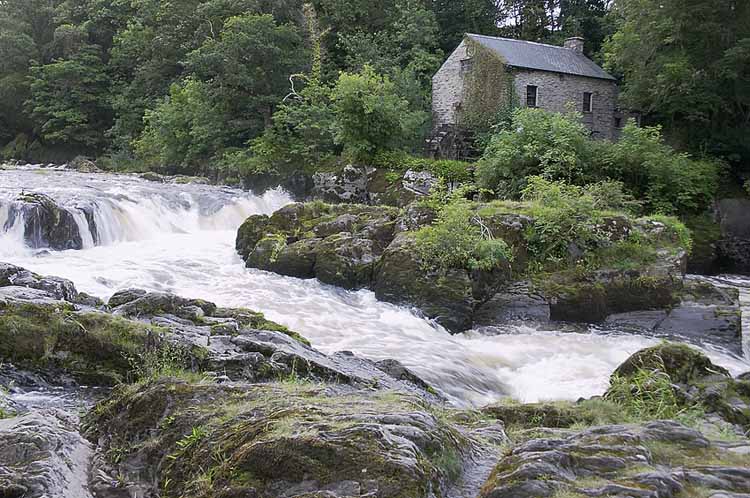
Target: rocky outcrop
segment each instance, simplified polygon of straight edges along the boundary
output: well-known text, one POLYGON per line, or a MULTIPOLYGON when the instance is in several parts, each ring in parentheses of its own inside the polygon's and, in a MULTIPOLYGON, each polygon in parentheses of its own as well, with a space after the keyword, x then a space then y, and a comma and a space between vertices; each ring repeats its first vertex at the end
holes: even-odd
POLYGON ((617 330, 623 330, 645 335, 653 335, 667 338, 685 340, 698 344, 709 344, 718 345, 737 354, 742 354, 742 313, 738 290, 734 288, 720 287, 712 283, 698 278, 691 277, 685 279, 682 288, 674 294, 678 300, 673 306, 660 310, 631 312, 609 315, 604 322, 607 326, 617 330))
MULTIPOLYGON (((644 371, 653 374, 662 374, 667 376, 677 404, 686 409, 697 407, 710 414, 714 414, 727 423, 741 427, 743 432, 750 430, 750 380, 739 378, 732 378, 727 370, 714 364, 703 354, 684 344, 666 343, 637 352, 617 368, 613 374, 613 378, 617 378, 622 382, 635 384, 644 371)), ((615 398, 622 393, 611 388, 604 397, 615 398)))
POLYGON ((318 200, 331 203, 346 203, 393 206, 402 207, 421 197, 428 195, 437 184, 438 180, 436 176, 429 172, 408 170, 401 174, 366 166, 347 165, 337 171, 331 172, 319 172, 314 174, 312 179, 313 183, 309 197, 318 200))
POLYGON ((680 497, 689 489, 702 488, 712 491, 702 496, 739 496, 750 491, 750 470, 747 466, 748 458, 721 445, 709 441, 699 432, 672 421, 656 421, 643 424, 601 426, 579 431, 550 430, 543 437, 535 437, 515 447, 498 464, 480 494, 480 498, 534 498, 556 496, 618 496, 660 498, 680 497))
POLYGON ((724 271, 746 274, 750 274, 750 220, 748 220, 748 212, 750 212, 750 199, 723 199, 718 202, 718 213, 722 236, 717 245, 717 254, 720 268, 724 271))
MULTIPOLYGON (((685 254, 676 235, 662 223, 649 220, 631 221, 623 217, 611 216, 599 228, 608 234, 608 244, 612 245, 637 233, 654 253, 652 259, 641 261, 614 261, 612 265, 583 269, 574 262, 566 269, 550 272, 532 272, 530 280, 524 273, 530 258, 527 236, 535 221, 518 205, 515 210, 504 204, 475 204, 481 215, 483 229, 506 242, 512 251, 513 262, 488 272, 465 268, 435 269, 423 261, 417 242, 417 232, 436 221, 436 211, 427 203, 413 203, 400 210, 391 207, 311 202, 288 205, 270 216, 257 215, 249 217, 237 232, 236 249, 249 267, 305 279, 312 278, 348 289, 370 288, 378 299, 396 304, 416 307, 427 317, 435 320, 452 332, 460 332, 476 326, 490 326, 515 321, 597 323, 619 330, 719 344, 736 351, 741 350, 741 316, 737 294, 723 290, 708 282, 685 280, 685 254)), ((580 261, 580 249, 570 248, 570 257, 580 261)))
POLYGON ((91 444, 78 433, 78 421, 75 417, 60 410, 50 409, 5 419, 0 418, 0 496, 11 498, 32 498, 65 497, 88 498, 92 497, 88 485, 88 472, 92 452, 91 444))
MULTIPOLYGON (((242 384, 190 384, 166 379, 135 389, 120 389, 85 418, 86 436, 98 446, 95 464, 98 476, 122 476, 122 492, 152 493, 164 489, 177 496, 347 497, 358 496, 418 498, 443 496, 461 472, 463 463, 480 444, 471 434, 432 412, 419 398, 380 391, 363 391, 344 386, 301 383, 242 384)), ((110 477, 95 482, 96 496, 113 496, 110 477)), ((503 430, 495 424, 499 439, 503 430)))

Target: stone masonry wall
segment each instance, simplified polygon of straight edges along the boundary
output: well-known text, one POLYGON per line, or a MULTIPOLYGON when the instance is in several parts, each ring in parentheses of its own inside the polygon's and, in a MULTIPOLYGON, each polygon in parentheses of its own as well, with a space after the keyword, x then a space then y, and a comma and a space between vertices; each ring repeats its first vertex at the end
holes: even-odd
POLYGON ((457 109, 463 98, 464 86, 463 76, 461 72, 461 61, 468 59, 466 39, 464 40, 448 58, 433 77, 432 82, 432 101, 433 123, 434 129, 438 129, 443 125, 457 124, 457 109))
MULTIPOLYGON (((593 93, 593 112, 584 114, 583 121, 596 138, 615 139, 618 135, 618 131, 615 127, 615 114, 618 92, 616 84, 612 81, 565 74, 516 68, 513 71, 516 94, 522 106, 526 104, 526 85, 534 85, 538 87, 537 104, 540 108, 556 112, 565 112, 570 103, 580 113, 583 108, 583 92, 593 93)), ((436 131, 443 125, 457 124, 458 114, 464 91, 464 78, 461 67, 461 61, 469 59, 465 39, 448 58, 433 78, 432 110, 433 114, 433 126, 436 131)))
POLYGON ((582 113, 583 107, 583 92, 589 92, 593 94, 592 105, 592 113, 583 113, 583 122, 591 130, 595 138, 615 139, 617 132, 614 121, 618 93, 617 86, 613 81, 552 72, 521 69, 514 69, 514 77, 515 91, 522 105, 526 105, 526 85, 537 85, 537 106, 543 109, 556 112, 565 112, 571 104, 574 110, 582 113))

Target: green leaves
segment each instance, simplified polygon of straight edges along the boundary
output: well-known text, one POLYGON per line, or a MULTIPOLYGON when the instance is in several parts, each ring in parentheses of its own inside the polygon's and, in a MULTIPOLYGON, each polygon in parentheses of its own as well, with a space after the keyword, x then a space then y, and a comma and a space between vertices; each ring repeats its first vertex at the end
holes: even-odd
POLYGON ((394 85, 388 77, 376 74, 372 67, 366 65, 360 73, 341 73, 333 93, 333 108, 336 119, 336 142, 344 146, 345 153, 355 160, 365 160, 371 158, 376 152, 396 149, 403 144, 403 138, 412 134, 413 118, 408 102, 396 93, 394 85))

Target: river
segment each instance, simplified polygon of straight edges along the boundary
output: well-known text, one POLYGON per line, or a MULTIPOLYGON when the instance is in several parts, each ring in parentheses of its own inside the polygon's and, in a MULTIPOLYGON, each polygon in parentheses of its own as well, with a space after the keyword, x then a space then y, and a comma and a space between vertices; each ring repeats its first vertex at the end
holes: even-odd
MULTIPOLYGON (((118 290, 133 287, 207 299, 224 306, 243 306, 264 312, 267 317, 300 332, 324 353, 348 350, 373 359, 396 358, 443 392, 456 405, 482 405, 508 395, 525 402, 552 399, 575 399, 603 393, 613 369, 635 351, 656 343, 658 339, 608 331, 539 330, 526 326, 503 327, 490 334, 473 331, 454 336, 409 309, 377 301, 371 291, 348 292, 310 280, 300 280, 246 268, 234 249, 235 230, 249 214, 270 213, 292 201, 284 191, 274 190, 260 196, 227 187, 162 184, 122 175, 90 174, 28 167, 0 171, 0 261, 12 263, 42 274, 71 278, 79 290, 106 299, 118 290), (45 193, 72 212, 83 231, 84 249, 63 251, 32 250, 24 245, 22 221, 8 222, 9 205, 22 191, 45 193), (93 212, 96 229, 91 232, 83 210, 93 212)), ((750 361, 709 346, 705 353, 736 375, 750 369, 750 361)), ((724 276, 717 281, 741 288, 746 310, 746 323, 750 323, 750 280, 724 276)))

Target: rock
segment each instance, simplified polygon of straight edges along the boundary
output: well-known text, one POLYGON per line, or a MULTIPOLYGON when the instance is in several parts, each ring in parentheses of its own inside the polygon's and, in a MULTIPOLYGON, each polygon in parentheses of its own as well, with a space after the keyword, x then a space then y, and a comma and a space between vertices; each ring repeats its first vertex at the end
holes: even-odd
POLYGON ((407 170, 404 174, 402 181, 403 188, 419 196, 427 196, 438 183, 438 178, 430 172, 426 171, 419 171, 407 170))
POLYGON ((722 270, 737 273, 750 274, 750 225, 747 214, 750 210, 750 199, 723 199, 718 202, 718 214, 721 230, 721 238, 717 245, 719 266, 722 270))
POLYGON ((313 174, 313 181, 312 196, 325 202, 338 203, 368 203, 368 177, 371 169, 364 167, 356 167, 352 165, 346 165, 340 173, 321 172, 313 174))
POLYGON ((672 421, 654 421, 631 426, 617 425, 594 427, 562 437, 539 437, 523 442, 514 448, 499 462, 481 491, 480 498, 511 498, 571 495, 576 496, 618 496, 660 498, 680 497, 687 486, 699 486, 709 488, 717 492, 743 492, 750 484, 747 470, 736 467, 737 457, 710 442, 698 432, 672 421), (713 466, 703 465, 707 458, 719 463, 713 466))
POLYGON ((67 164, 67 168, 77 171, 81 173, 97 173, 101 172, 101 168, 100 170, 93 161, 82 156, 78 156, 71 161, 71 162, 67 164))
POLYGON ((474 315, 475 326, 489 326, 504 323, 520 321, 545 323, 550 320, 550 305, 544 297, 534 291, 529 282, 515 282, 496 294, 486 302, 480 305, 474 315))
POLYGON ((247 258, 253 250, 258 242, 266 235, 266 228, 268 224, 269 217, 265 215, 252 215, 242 224, 238 230, 235 247, 237 251, 243 259, 247 258))
POLYGON ((91 498, 87 483, 91 446, 77 431, 77 419, 58 410, 45 410, 37 413, 30 413, 0 421, 0 496, 6 497, 29 498, 63 497, 91 498))
POLYGON ((140 289, 127 289, 118 291, 109 298, 108 305, 112 308, 116 308, 120 306, 134 301, 146 295, 147 291, 140 289))
MULTIPOLYGON (((641 371, 660 372, 668 376, 672 389, 675 394, 675 402, 685 409, 697 406, 708 413, 717 415, 731 425, 738 425, 746 431, 750 428, 750 380, 733 379, 727 370, 712 363, 710 359, 698 351, 684 344, 664 343, 663 344, 642 350, 634 354, 616 369, 613 376, 627 382, 641 371)), ((604 396, 608 398, 615 398, 619 395, 611 389, 604 396)))
MULTIPOLYGON (((419 400, 408 396, 354 390, 345 386, 329 386, 310 384, 191 384, 167 379, 147 384, 139 391, 120 389, 89 414, 84 421, 85 433, 90 440, 97 443, 96 476, 121 476, 124 489, 149 495, 167 487, 174 496, 194 496, 189 485, 200 477, 207 462, 211 462, 213 478, 202 488, 206 496, 244 496, 329 497, 376 496, 399 498, 429 498, 455 478, 469 452, 469 440, 445 421, 420 407, 419 400), (105 458, 119 448, 117 459, 105 458), (212 455, 223 455, 220 460, 212 460, 212 455)), ((106 483, 115 481, 110 477, 97 480, 96 493, 108 493, 106 483)))
POLYGON ((373 269, 379 255, 373 239, 355 237, 346 231, 328 237, 317 244, 314 270, 316 278, 324 283, 335 285, 348 289, 356 289, 368 287, 372 281, 373 269))
POLYGON ((168 177, 154 172, 146 172, 138 175, 141 179, 158 183, 165 183, 168 181, 168 177))
POLYGON ((409 231, 398 235, 385 251, 375 269, 373 289, 378 299, 396 304, 415 305, 428 317, 434 319, 449 330, 455 332, 460 332, 472 327, 474 302, 472 283, 467 270, 450 270, 444 274, 438 274, 425 270, 416 250, 413 236, 409 231))
POLYGON ((714 376, 731 377, 727 370, 714 364, 710 359, 700 352, 684 344, 670 343, 664 343, 659 345, 641 350, 632 355, 615 370, 613 375, 625 378, 632 376, 641 369, 661 371, 668 375, 673 383, 682 384, 691 384, 714 376))
POLYGON ((73 215, 65 209, 58 206, 53 199, 42 193, 24 193, 11 205, 8 219, 6 223, 6 229, 13 225, 17 216, 22 216, 25 223, 24 236, 25 241, 28 246, 35 249, 42 248, 48 248, 56 250, 81 249, 83 244, 79 228, 73 215))
POLYGON ((98 304, 98 301, 92 300, 91 296, 86 295, 82 296, 78 293, 73 283, 69 280, 56 277, 44 277, 19 267, 5 263, 0 263, 0 287, 10 286, 25 287, 44 291, 54 298, 60 300, 64 300, 75 303, 88 304, 94 303, 98 304))
POLYGON ((665 310, 643 311, 614 314, 607 317, 605 324, 614 329, 629 331, 634 333, 647 334, 679 340, 686 340, 693 343, 718 345, 738 354, 742 354, 742 313, 737 289, 721 288, 707 281, 689 277, 684 280, 683 287, 674 295, 680 300, 679 304, 665 310))

